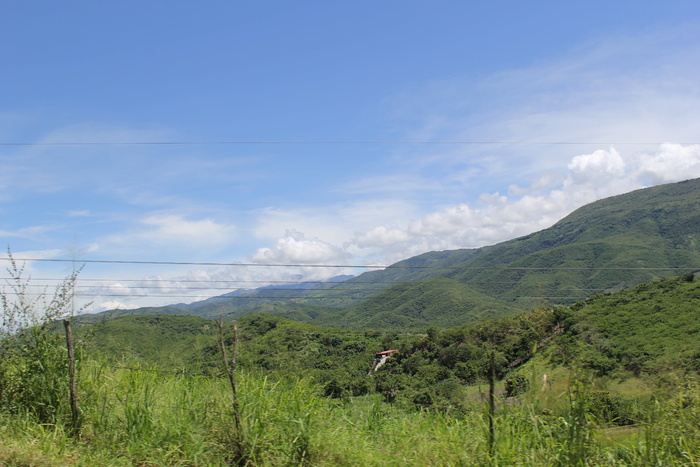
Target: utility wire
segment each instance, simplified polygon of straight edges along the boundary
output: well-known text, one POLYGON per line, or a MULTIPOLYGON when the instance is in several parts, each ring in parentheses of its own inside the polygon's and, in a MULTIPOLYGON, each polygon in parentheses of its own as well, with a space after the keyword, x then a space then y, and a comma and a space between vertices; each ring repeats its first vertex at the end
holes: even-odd
MULTIPOLYGON (((263 290, 266 292, 305 292, 312 293, 328 291, 357 293, 362 292, 364 290, 355 288, 338 286, 331 288, 269 288, 265 287, 257 288, 243 288, 233 289, 226 287, 178 287, 173 289, 177 291, 204 290, 227 290, 233 292, 237 292, 246 293, 258 290, 263 290)), ((586 288, 570 287, 568 288, 556 288, 560 291, 568 290, 585 291, 599 291, 610 290, 606 288, 586 288)), ((129 286, 128 289, 133 290, 158 290, 166 287, 142 286, 129 286)), ((533 285, 526 287, 518 287, 518 290, 539 290, 545 288, 551 288, 553 287, 533 285)), ((84 289, 93 290, 100 287, 84 285, 75 285, 73 289, 84 289)), ((504 291, 511 290, 511 288, 489 288, 489 291, 504 291)), ((394 284, 398 285, 411 284, 411 282, 404 282, 394 284)), ((364 291, 372 291, 377 290, 367 288, 364 291)), ((102 286, 106 288, 110 286, 102 286)), ((245 295, 249 297, 253 295, 245 295)))
MULTIPOLYGON (((540 145, 658 145, 670 142, 636 141, 622 141, 618 142, 604 141, 593 142, 589 141, 482 141, 475 140, 467 141, 390 141, 386 140, 370 141, 276 141, 230 140, 228 141, 145 141, 127 142, 111 141, 107 142, 85 141, 51 142, 8 142, 0 143, 0 146, 140 146, 153 146, 218 145, 531 145, 535 146, 540 145)), ((696 142, 675 142, 675 144, 688 145, 700 144, 696 142)))
MULTIPOLYGON (((81 260, 80 264, 121 264, 144 265, 176 265, 199 266, 246 267, 289 268, 293 267, 304 268, 343 268, 366 269, 408 269, 431 270, 533 270, 541 271, 546 270, 581 271, 610 271, 614 270, 625 271, 668 270, 696 270, 700 268, 671 266, 667 267, 555 267, 551 266, 545 267, 484 266, 432 266, 394 265, 342 264, 314 264, 292 263, 272 263, 266 264, 262 263, 214 262, 150 261, 123 260, 81 260)), ((38 258, 12 258, 16 262, 46 262, 75 263, 76 261, 72 259, 38 258)), ((10 261, 11 259, 3 256, 0 260, 10 261)))
MULTIPOLYGON (((80 264, 122 264, 145 265, 176 265, 199 266, 217 266, 240 267, 296 267, 319 268, 353 268, 376 269, 384 269, 394 266, 378 265, 339 265, 317 264, 274 264, 250 263, 197 262, 158 261, 115 260, 81 260, 80 264)), ((16 262, 49 262, 74 263, 77 261, 70 259, 38 258, 12 258, 16 262)), ((8 261, 11 259, 3 256, 0 260, 8 261)))
MULTIPOLYGON (((403 284, 412 282, 414 281, 373 281, 331 282, 322 280, 314 281, 286 280, 250 280, 242 279, 238 280, 232 279, 228 280, 210 279, 154 279, 150 278, 138 279, 114 278, 86 278, 80 277, 77 282, 102 282, 115 283, 128 282, 149 283, 160 284, 202 283, 221 284, 324 284, 336 286, 343 284, 351 285, 364 284, 403 284)), ((509 284, 518 283, 521 281, 470 281, 469 284, 509 284)), ((32 282, 37 281, 62 283, 66 278, 36 278, 32 277, 32 282)), ((235 287, 235 289, 257 289, 266 286, 258 286, 256 287, 235 287)), ((0 277, 0 280, 11 281, 12 277, 0 277)))

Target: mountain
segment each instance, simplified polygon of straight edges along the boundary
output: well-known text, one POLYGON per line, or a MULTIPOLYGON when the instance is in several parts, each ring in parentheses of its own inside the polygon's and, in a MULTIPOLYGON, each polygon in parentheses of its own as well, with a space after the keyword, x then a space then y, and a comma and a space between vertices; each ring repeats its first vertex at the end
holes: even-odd
MULTIPOLYGON (((353 328, 425 329, 430 326, 451 326, 525 311, 541 305, 570 304, 595 294, 632 287, 643 282, 700 270, 700 178, 635 191, 601 200, 582 207, 549 228, 520 238, 481 248, 431 252, 407 259, 382 270, 374 271, 336 283, 315 284, 310 287, 293 287, 294 291, 262 289, 241 296, 224 296, 187 306, 187 313, 209 317, 223 313, 229 319, 235 319, 250 313, 265 312, 315 324, 353 328)), ((171 311, 180 315, 183 310, 171 311)))
POLYGON ((183 310, 198 310, 208 309, 207 315, 218 316, 215 311, 223 301, 224 312, 234 298, 237 302, 237 306, 241 308, 248 308, 257 307, 264 303, 272 303, 282 300, 286 300, 304 297, 308 291, 319 288, 319 283, 322 288, 335 283, 339 283, 354 277, 351 275, 339 275, 323 281, 276 284, 252 289, 239 289, 225 294, 189 304, 178 304, 174 306, 183 310))
POLYGON ((406 313, 409 308, 431 314, 442 308, 441 320, 425 319, 420 323, 426 327, 432 324, 448 326, 480 319, 485 316, 498 316, 526 310, 542 304, 569 304, 600 292, 624 289, 651 280, 700 270, 700 178, 683 182, 644 189, 594 202, 575 211, 548 229, 495 245, 477 249, 427 253, 395 264, 385 270, 367 273, 347 282, 376 282, 380 284, 401 283, 385 289, 365 302, 342 311, 337 317, 340 323, 348 324, 343 317, 352 315, 355 326, 375 321, 377 317, 392 311, 394 323, 403 322, 412 327, 417 326, 416 313, 406 313), (445 300, 436 303, 432 299, 441 286, 461 284, 461 295, 468 300, 457 307, 445 300), (398 294, 403 298, 401 306, 394 304, 398 294), (440 287, 426 288, 426 280, 440 287), (437 276, 450 281, 434 282, 437 276), (455 310, 461 310, 453 316, 446 316, 455 310))
MULTIPOLYGON (((534 357, 538 366, 552 372, 575 368, 589 372, 593 376, 619 381, 642 377, 648 382, 667 384, 672 373, 698 375, 700 353, 700 284, 691 273, 683 276, 643 283, 627 290, 596 295, 567 307, 535 310, 497 319, 487 319, 441 330, 433 328, 425 334, 342 330, 296 322, 277 316, 262 314, 244 316, 237 322, 240 340, 238 362, 243 368, 301 374, 323 383, 335 381, 333 387, 326 385, 326 395, 334 395, 336 390, 362 396, 376 385, 366 378, 378 351, 390 349, 398 351, 387 365, 391 369, 378 375, 376 390, 381 392, 381 382, 390 374, 399 379, 406 392, 415 394, 449 381, 474 384, 488 367, 489 350, 498 352, 497 374, 501 377, 512 372, 531 379, 531 368, 524 364, 534 357)), ((97 352, 111 363, 156 363, 162 367, 191 372, 220 371, 221 357, 218 353, 218 327, 214 321, 192 316, 150 316, 121 316, 90 326, 79 326, 75 334, 91 343, 88 352, 97 352)), ((230 342, 232 326, 227 322, 225 335, 230 342)))

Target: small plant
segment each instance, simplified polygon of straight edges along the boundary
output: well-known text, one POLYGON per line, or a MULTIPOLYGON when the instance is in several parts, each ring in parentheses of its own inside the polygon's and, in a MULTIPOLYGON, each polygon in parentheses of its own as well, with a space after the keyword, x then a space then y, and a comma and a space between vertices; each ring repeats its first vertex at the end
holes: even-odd
POLYGON ((509 375, 504 381, 504 385, 505 389, 506 397, 514 397, 522 394, 526 392, 529 388, 530 384, 528 379, 522 375, 509 375))
POLYGON ((591 441, 591 425, 589 419, 588 406, 587 402, 589 398, 586 391, 586 385, 578 380, 569 391, 569 405, 564 416, 561 420, 563 427, 561 434, 560 449, 556 464, 569 467, 585 465, 591 441))

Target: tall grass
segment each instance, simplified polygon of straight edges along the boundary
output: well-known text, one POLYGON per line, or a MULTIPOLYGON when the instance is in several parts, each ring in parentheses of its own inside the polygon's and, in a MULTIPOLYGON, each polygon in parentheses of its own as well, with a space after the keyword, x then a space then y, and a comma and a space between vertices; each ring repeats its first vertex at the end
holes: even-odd
MULTIPOLYGON (((247 465, 264 466, 469 466, 473 465, 580 466, 692 465, 700 460, 700 391, 693 385, 671 399, 648 400, 639 407, 637 425, 613 430, 593 414, 590 386, 580 381, 553 396, 536 385, 518 399, 499 400, 495 421, 495 445, 491 456, 487 444, 488 426, 482 401, 465 402, 465 410, 446 412, 384 402, 379 394, 350 399, 329 399, 321 397, 321 388, 309 379, 249 372, 237 373, 242 432, 247 465), (556 404, 545 403, 547 396, 556 399, 556 404)), ((146 366, 112 367, 96 362, 82 362, 79 374, 80 405, 84 421, 80 439, 72 439, 62 423, 38 423, 37 414, 28 411, 0 415, 0 465, 225 465, 231 461, 235 438, 228 381, 222 378, 177 374, 146 366)))

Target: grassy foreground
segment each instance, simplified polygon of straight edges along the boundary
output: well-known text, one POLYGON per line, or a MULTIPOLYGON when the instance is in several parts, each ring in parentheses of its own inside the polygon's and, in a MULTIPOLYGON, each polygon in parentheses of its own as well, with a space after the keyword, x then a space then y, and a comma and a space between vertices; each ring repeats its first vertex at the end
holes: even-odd
POLYGON ((534 385, 517 399, 499 400, 495 421, 495 444, 489 448, 487 406, 477 394, 459 411, 424 410, 383 402, 379 395, 342 399, 321 398, 321 389, 311 380, 239 372, 238 383, 242 431, 237 438, 231 415, 231 390, 225 378, 173 374, 151 368, 131 369, 103 366, 93 362, 83 362, 80 369, 80 407, 82 414, 80 434, 70 436, 65 406, 59 412, 56 423, 39 423, 30 410, 0 414, 0 465, 21 466, 225 465, 283 466, 288 465, 337 466, 600 465, 700 465, 700 389, 691 382, 664 398, 644 395, 631 402, 626 413, 635 415, 623 425, 603 423, 598 415, 602 405, 593 387, 579 381, 556 387, 534 385))

